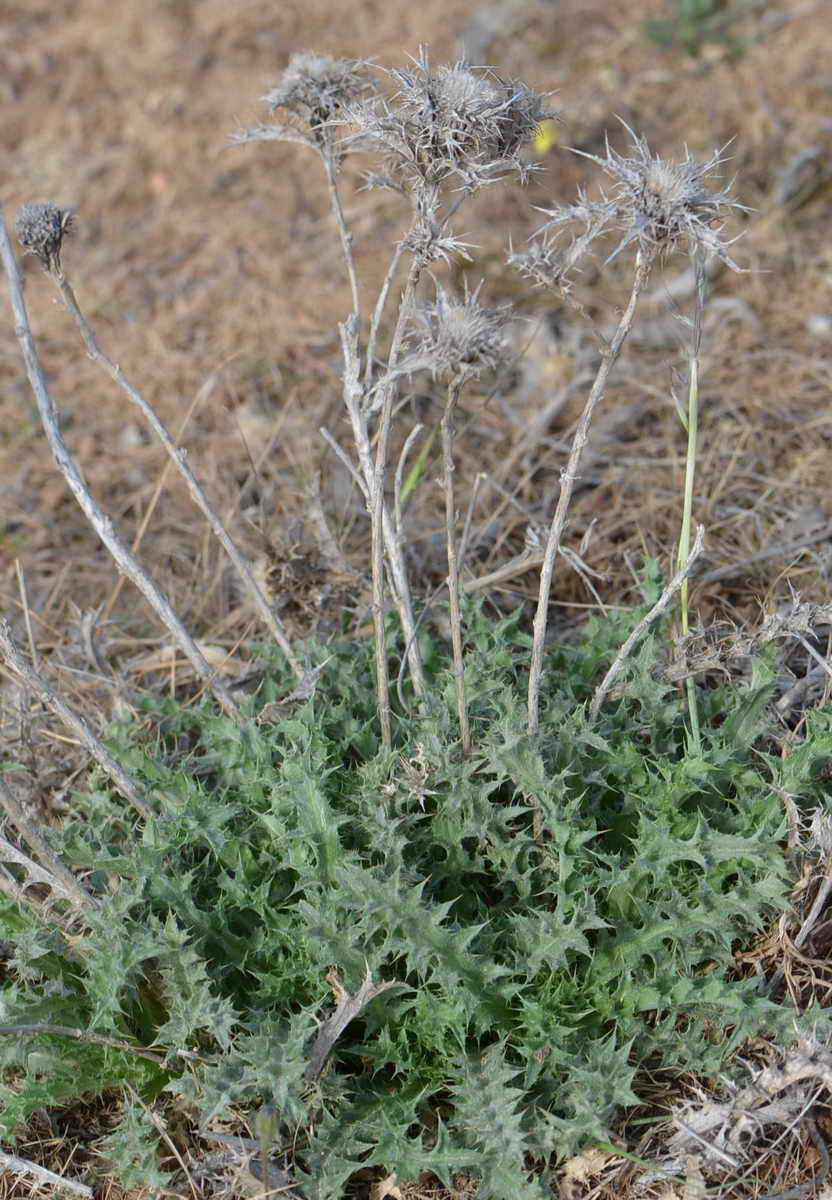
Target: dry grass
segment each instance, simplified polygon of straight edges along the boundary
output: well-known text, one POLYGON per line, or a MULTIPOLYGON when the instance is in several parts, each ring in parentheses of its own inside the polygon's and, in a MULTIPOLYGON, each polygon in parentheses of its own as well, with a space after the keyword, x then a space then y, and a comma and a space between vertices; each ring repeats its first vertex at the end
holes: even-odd
MULTIPOLYGON (((368 622, 368 524, 357 494, 316 435, 321 423, 339 429, 337 322, 348 310, 349 294, 317 165, 286 146, 225 148, 236 120, 246 125, 292 50, 307 48, 395 64, 425 41, 435 61, 458 54, 462 33, 479 36, 494 5, 462 0, 424 0, 418 5, 357 0, 346 9, 325 0, 229 6, 217 0, 154 0, 126 8, 101 0, 57 0, 48 6, 12 5, 0 41, 4 209, 45 198, 78 209, 78 233, 64 253, 74 286, 106 349, 141 386, 174 431, 199 394, 183 436, 192 466, 284 605, 282 614, 294 633, 332 628, 349 599, 356 628, 368 622), (347 560, 338 569, 326 558, 309 513, 309 490, 322 470, 321 507, 347 560)), ((502 263, 509 232, 517 245, 537 224, 531 205, 569 200, 588 166, 563 148, 597 151, 618 114, 644 134, 656 152, 672 155, 686 142, 695 154, 731 141, 738 196, 755 209, 736 254, 750 272, 716 277, 704 344, 701 447, 695 515, 708 529, 707 561, 691 600, 702 621, 754 622, 797 588, 808 598, 826 599, 829 589, 832 445, 832 251, 828 234, 832 202, 832 97, 828 74, 832 29, 820 6, 781 0, 779 29, 750 16, 731 29, 753 41, 739 58, 711 43, 698 61, 645 39, 640 22, 661 6, 648 0, 545 3, 513 3, 477 56, 542 89, 558 88, 564 123, 543 175, 527 190, 488 190, 471 207, 466 224, 479 244, 473 278, 485 275, 489 301, 517 300, 531 321, 518 332, 517 387, 468 395, 458 422, 458 504, 465 512, 478 474, 485 473, 474 515, 468 572, 484 576, 522 551, 528 525, 547 524, 594 350, 574 314, 548 310, 509 276, 502 263)), ((22 640, 24 602, 13 563, 22 562, 35 641, 69 701, 102 723, 147 679, 177 684, 176 663, 159 657, 159 633, 133 589, 122 590, 96 649, 116 673, 103 681, 78 615, 113 594, 113 568, 50 463, 8 320, 0 324, 0 600, 22 640)), ((635 565, 647 554, 670 564, 678 532, 685 444, 669 398, 669 366, 677 356, 676 332, 658 276, 592 436, 570 522, 571 545, 590 534, 583 556, 605 605, 629 602, 635 565)), ((164 470, 164 456, 81 349, 69 321, 29 259, 28 303, 69 441, 93 489, 130 539, 137 532, 164 470)), ((228 649, 255 634, 257 625, 180 483, 171 473, 141 547, 146 561, 201 641, 228 649)), ((3 725, 13 753, 29 767, 32 803, 55 813, 84 759, 6 687, 3 725)), ((346 189, 366 296, 374 295, 403 215, 382 193, 359 196, 346 189)), ((106 1132, 107 1106, 34 1125, 17 1151, 59 1171, 106 1132)), ((782 965, 789 991, 829 1003, 829 923, 804 953, 794 951, 785 925, 765 952, 782 965)), ((443 577, 442 491, 425 482, 409 513, 417 581, 426 592, 443 577)), ((553 598, 567 626, 598 604, 577 573, 560 566, 553 598)), ((623 295, 614 270, 579 283, 583 302, 602 323, 612 321, 623 295)), ((605 1163, 601 1176, 561 1184, 568 1197, 626 1195, 633 1177, 605 1163)), ((532 607, 536 575, 519 573, 488 592, 500 608, 532 607)), ((419 419, 437 426, 441 406, 424 397, 419 419)), ((2 1181, 0 1197, 31 1195, 26 1184, 2 1181)), ((405 1195, 440 1197, 427 1185, 405 1195)))

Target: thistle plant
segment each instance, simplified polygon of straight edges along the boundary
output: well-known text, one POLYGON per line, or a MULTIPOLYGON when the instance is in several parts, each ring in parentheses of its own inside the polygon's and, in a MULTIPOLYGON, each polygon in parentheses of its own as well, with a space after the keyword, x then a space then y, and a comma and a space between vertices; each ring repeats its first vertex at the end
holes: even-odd
MULTIPOLYGON (((467 252, 449 224, 466 200, 484 186, 512 174, 525 178, 530 169, 519 153, 543 120, 551 116, 544 99, 525 86, 460 62, 434 70, 424 49, 409 69, 388 72, 397 90, 388 98, 367 78, 367 64, 305 54, 293 56, 285 73, 265 99, 279 120, 236 134, 235 143, 276 140, 303 144, 322 158, 352 293, 353 311, 340 328, 343 357, 343 398, 352 429, 358 464, 350 469, 364 496, 371 522, 371 556, 379 718, 385 747, 393 746, 384 612, 385 580, 400 617, 414 692, 421 697, 424 681, 401 526, 391 520, 386 494, 394 402, 403 372, 400 363, 422 276, 431 263, 467 252), (346 154, 360 150, 373 156, 376 165, 366 175, 367 186, 388 188, 410 199, 411 224, 394 249, 363 343, 358 281, 351 233, 346 229, 337 178, 346 154), (391 289, 404 259, 409 264, 384 361, 378 359, 379 336, 391 289)), ((445 459, 447 465, 451 418, 455 400, 445 424, 445 459)), ((460 662, 456 660, 457 687, 461 688, 460 662)))
MULTIPOLYGON (((530 171, 520 152, 548 112, 544 98, 522 85, 461 63, 432 68, 425 51, 406 69, 373 78, 368 63, 297 54, 266 98, 273 120, 237 135, 236 142, 285 141, 311 150, 322 164, 353 306, 340 326, 343 400, 354 444, 349 451, 323 431, 364 497, 372 535, 374 646, 340 640, 303 647, 315 662, 304 671, 271 612, 258 690, 233 697, 206 665, 204 700, 148 697, 140 723, 117 725, 104 742, 73 715, 0 624, 0 651, 16 677, 56 713, 97 764, 92 789, 78 794, 64 826, 41 831, 4 777, 0 779, 0 936, 10 948, 0 992, 0 1041, 7 1091, 0 1102, 0 1135, 7 1137, 44 1104, 120 1088, 125 1115, 104 1146, 126 1183, 173 1190, 157 1149, 159 1113, 177 1106, 209 1134, 257 1153, 263 1187, 330 1200, 377 1174, 379 1191, 431 1174, 448 1186, 463 1169, 489 1200, 541 1200, 552 1195, 554 1160, 609 1137, 622 1108, 645 1104, 642 1067, 720 1077, 744 1039, 830 1029, 828 1009, 802 1016, 779 1002, 779 975, 742 977, 737 951, 784 910, 792 865, 782 844, 783 803, 814 802, 824 882, 794 945, 804 946, 832 884, 825 798, 813 761, 832 757, 832 715, 812 714, 810 734, 781 753, 767 712, 777 678, 756 650, 776 637, 801 636, 830 615, 797 609, 741 649, 754 668, 741 683, 706 689, 690 715, 661 661, 658 623, 681 592, 704 544, 701 527, 690 546, 705 256, 714 254, 735 270, 722 224, 736 203, 710 183, 722 158, 661 160, 629 129, 630 151, 593 157, 612 182, 609 194, 548 210, 538 236, 509 260, 526 278, 564 298, 585 319, 574 281, 586 257, 615 239, 605 261, 632 259, 627 300, 601 356, 571 447, 543 558, 529 674, 522 612, 496 622, 460 598, 468 519, 458 535, 455 424, 470 381, 502 364, 509 307, 486 303, 483 286, 456 296, 437 279, 444 263, 468 252, 452 225, 463 204, 486 185, 530 171), (578 636, 543 653, 551 584, 590 427, 655 262, 680 247, 692 255, 699 283, 688 358, 688 469, 677 571, 663 589, 645 572, 641 610, 592 619, 578 636), (423 661, 405 548, 405 466, 422 430, 395 425, 413 378, 428 376, 441 390, 442 481, 455 707, 435 702, 448 658, 425 631, 423 661), (405 197, 408 218, 369 306, 341 199, 342 167, 356 153, 371 157, 366 183, 405 197), (394 743, 385 620, 387 596, 398 613, 415 704, 401 703, 394 743), (224 1131, 244 1113, 253 1139, 224 1131), (544 685, 549 729, 540 727, 540 692, 544 685)), ((144 413, 243 577, 235 547, 158 417, 100 348, 66 274, 61 249, 73 215, 49 203, 22 209, 17 239, 46 269, 92 358, 144 413)), ((0 242, 26 365, 57 462, 100 536, 190 654, 187 631, 91 496, 66 448, 29 329, 17 267, 1 222, 0 242)))
MULTIPOLYGON (((466 714, 453 479, 454 415, 465 380, 496 361, 493 317, 470 296, 459 304, 439 289, 426 340, 415 354, 411 336, 422 277, 432 264, 468 253, 450 223, 467 199, 485 186, 513 174, 523 181, 531 169, 520 152, 551 113, 544 98, 525 86, 462 62, 433 68, 424 49, 409 68, 386 73, 396 90, 386 95, 371 76, 368 62, 297 53, 265 99, 274 119, 237 134, 234 142, 285 141, 312 149, 322 162, 352 297, 352 313, 339 325, 343 358, 342 391, 357 461, 323 431, 359 486, 369 514, 378 708, 384 746, 393 744, 384 597, 388 591, 399 614, 414 694, 421 698, 425 683, 406 557, 401 504, 391 514, 386 492, 395 401, 404 378, 425 367, 448 384, 442 427, 448 558, 448 582, 458 714, 464 754, 472 747, 466 714), (368 186, 388 188, 409 198, 411 223, 395 246, 365 331, 353 237, 345 221, 338 178, 347 155, 359 151, 372 157, 374 166, 364 174, 368 186), (407 265, 402 296, 392 317, 387 351, 379 353, 381 330, 394 282, 405 261, 407 265)), ((704 254, 714 254, 735 270, 723 232, 725 216, 736 205, 728 192, 708 186, 723 158, 719 152, 701 164, 688 153, 680 163, 653 156, 645 140, 625 126, 631 142, 628 156, 607 145, 605 156, 588 155, 612 181, 611 193, 591 202, 582 192, 575 204, 544 211, 547 218, 532 245, 508 259, 527 277, 566 298, 582 312, 573 295, 573 274, 598 240, 614 233, 619 237, 607 263, 634 245, 636 253, 630 294, 611 339, 602 343, 601 361, 576 430, 542 560, 528 687, 528 734, 539 733, 539 698, 552 578, 591 421, 628 334, 655 260, 684 244, 699 264, 704 254)), ((298 676, 303 674, 276 616, 158 416, 99 347, 61 265, 60 249, 73 215, 47 204, 25 206, 18 219, 18 236, 25 250, 36 254, 56 284, 90 354, 141 409, 170 454, 244 580, 255 603, 298 676)), ((695 425, 691 398, 690 439, 680 566, 689 552, 695 425)), ((213 678, 181 630, 177 636, 204 679, 213 678)), ((687 581, 682 590, 683 625, 687 627, 687 581)), ((695 353, 691 358, 691 397, 695 396, 695 353)), ((406 455, 416 438, 412 430, 404 442, 406 455)), ((692 730, 696 737, 694 705, 691 698, 692 730)))
MULTIPOLYGON (((541 570, 528 691, 528 733, 533 738, 539 733, 539 700, 552 576, 594 411, 604 396, 609 375, 631 330, 639 298, 645 290, 653 264, 659 256, 668 256, 682 243, 691 254, 715 254, 732 269, 739 270, 727 251, 732 242, 721 237, 728 211, 742 207, 730 198, 729 189, 713 190, 707 184, 723 160, 718 152, 701 164, 688 154, 680 163, 653 156, 646 142, 625 125, 632 143, 630 157, 619 154, 607 143, 605 157, 583 154, 598 164, 614 183, 610 196, 591 203, 582 194, 577 205, 549 210, 537 244, 524 254, 512 255, 512 261, 528 277, 569 297, 572 271, 597 238, 609 233, 619 234, 618 244, 605 261, 609 262, 631 245, 637 247, 630 295, 611 339, 602 343, 601 362, 584 407, 574 438, 547 540, 541 570), (582 226, 565 249, 559 252, 559 238, 567 229, 582 226)), ((690 513, 686 522, 688 535, 679 548, 680 566, 689 555, 690 513)))

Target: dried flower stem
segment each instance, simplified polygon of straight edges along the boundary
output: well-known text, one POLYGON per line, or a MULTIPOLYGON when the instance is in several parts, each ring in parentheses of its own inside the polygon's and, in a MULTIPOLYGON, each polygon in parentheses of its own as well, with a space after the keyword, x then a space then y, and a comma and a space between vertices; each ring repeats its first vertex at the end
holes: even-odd
POLYGON ((114 528, 111 518, 104 513, 92 496, 64 442, 56 409, 48 391, 26 311, 19 270, 11 246, 4 219, 0 215, 0 254, 9 284, 10 297, 15 319, 15 332, 21 347, 29 381, 36 399, 42 423, 56 463, 88 520, 115 561, 118 568, 125 573, 142 593, 182 649, 198 676, 210 689, 225 713, 234 721, 239 722, 240 714, 233 697, 206 660, 165 596, 128 548, 114 528))
POLYGON ((186 461, 186 451, 176 444, 153 407, 124 375, 119 367, 100 348, 93 330, 80 309, 73 289, 62 268, 56 266, 50 273, 59 291, 65 307, 76 323, 90 358, 97 363, 139 409, 164 447, 172 462, 184 480, 195 503, 206 518, 239 575, 255 607, 298 678, 303 677, 303 667, 295 656, 282 624, 255 579, 250 565, 233 540, 186 461))
POLYGON ((694 544, 685 561, 677 570, 654 605, 640 621, 619 649, 615 659, 601 682, 597 687, 590 706, 589 716, 592 721, 596 720, 602 705, 631 652, 646 631, 669 606, 674 597, 688 578, 695 563, 701 555, 704 543, 704 527, 699 525, 694 544))
MULTIPOLYGON (((364 391, 360 382, 360 360, 357 342, 357 322, 349 321, 339 326, 344 363, 343 386, 343 398, 352 427, 362 481, 360 485, 372 515, 375 471, 366 415, 361 408, 364 391)), ((388 509, 382 498, 381 525, 392 594, 399 616, 407 645, 407 658, 415 693, 420 697, 424 688, 424 674, 415 635, 416 629, 402 545, 393 526, 388 509)))
MULTIPOLYGON (((361 410, 362 386, 360 382, 360 360, 358 348, 358 320, 354 316, 339 326, 344 364, 343 381, 343 397, 353 428, 353 433, 363 480, 363 489, 371 518, 375 515, 374 471, 367 424, 361 410)), ((373 555, 373 621, 375 644, 377 701, 383 746, 389 750, 392 746, 391 714, 386 666, 386 648, 383 607, 383 580, 380 584, 376 578, 377 555, 381 556, 383 572, 383 545, 380 525, 372 518, 373 555)))
POLYGON ((461 624, 459 570, 455 527, 456 519, 453 452, 455 431, 454 422, 454 413, 464 382, 464 376, 458 375, 449 382, 444 414, 441 423, 443 455, 449 600, 450 621, 457 708, 463 754, 466 758, 471 755, 471 743, 466 703, 461 624))
POLYGON ((327 181, 331 206, 335 216, 341 242, 343 255, 349 279, 352 296, 353 312, 357 320, 360 320, 360 305, 358 283, 353 250, 353 234, 347 229, 337 184, 337 163, 332 148, 327 146, 322 155, 327 181))
POLYGON ((370 325, 366 355, 364 378, 365 386, 369 386, 372 380, 374 366, 375 350, 380 325, 390 288, 405 250, 404 239, 397 243, 377 299, 370 325))
POLYGON ((15 795, 0 776, 0 805, 20 836, 24 838, 43 866, 47 868, 59 883, 67 898, 72 900, 77 907, 83 911, 95 906, 95 902, 91 896, 80 884, 44 839, 39 829, 29 820, 15 795))
POLYGON ((550 528, 540 575, 539 594, 535 620, 528 692, 528 732, 530 737, 536 737, 539 731, 539 698, 543 664, 544 646, 548 620, 548 605, 554 566, 564 528, 582 454, 588 439, 589 430, 594 411, 604 394, 610 372, 631 329, 638 300, 648 281, 653 255, 641 247, 637 253, 635 274, 628 302, 612 338, 605 346, 601 362, 575 433, 567 466, 562 475, 560 494, 550 528))
MULTIPOLYGON (((389 376, 383 388, 383 401, 377 435, 377 447, 372 479, 371 538, 372 585, 373 589, 373 618, 375 631, 379 711, 382 728, 382 740, 387 749, 391 748, 390 714, 386 656, 386 641, 384 625, 384 558, 385 542, 383 526, 385 508, 384 491, 387 472, 395 384, 389 376)), ((394 370, 403 339, 404 319, 412 304, 421 269, 418 259, 413 257, 388 357, 388 374, 394 370)), ((415 640, 412 645, 419 654, 415 640)))
POLYGON ((83 720, 69 709, 62 699, 52 689, 43 676, 27 663, 15 644, 8 621, 0 621, 0 652, 19 677, 62 721, 110 778, 120 793, 142 817, 149 818, 154 815, 152 808, 145 799, 138 784, 127 774, 83 720))

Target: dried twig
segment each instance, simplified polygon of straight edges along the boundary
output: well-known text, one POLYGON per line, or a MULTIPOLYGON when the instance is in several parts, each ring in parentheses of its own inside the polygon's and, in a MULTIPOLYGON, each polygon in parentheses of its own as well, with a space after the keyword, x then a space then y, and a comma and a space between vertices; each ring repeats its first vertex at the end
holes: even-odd
POLYGON ((44 373, 38 356, 25 305, 19 269, 13 253, 5 222, 0 214, 0 254, 7 277, 11 302, 15 320, 15 332, 21 347, 28 377, 37 403, 42 423, 56 463, 85 515, 121 571, 125 573, 142 593, 183 650, 197 674, 208 686, 228 717, 239 722, 240 716, 236 703, 226 687, 206 661, 167 598, 130 551, 117 532, 110 517, 101 509, 90 492, 64 442, 56 409, 47 388, 44 373))
POLYGON ((15 644, 8 621, 0 621, 0 652, 17 674, 66 725, 110 778, 123 797, 145 818, 153 817, 153 810, 144 797, 140 787, 114 758, 81 717, 71 711, 62 699, 52 689, 42 675, 34 670, 26 661, 15 644))
POLYGON ((124 375, 119 367, 99 347, 95 333, 83 314, 70 283, 62 269, 56 265, 49 273, 57 286, 66 309, 75 321, 89 355, 121 389, 141 412, 162 444, 171 461, 184 480, 194 502, 206 518, 239 575, 252 602, 298 678, 302 677, 303 669, 296 657, 281 622, 256 581, 251 566, 239 549, 211 504, 204 490, 188 465, 185 451, 175 443, 153 407, 124 375))
POLYGON ((56 1174, 44 1167, 13 1155, 8 1154, 0 1150, 0 1169, 19 1176, 27 1176, 33 1178, 40 1186, 54 1186, 72 1194, 93 1200, 95 1194, 94 1189, 56 1174))

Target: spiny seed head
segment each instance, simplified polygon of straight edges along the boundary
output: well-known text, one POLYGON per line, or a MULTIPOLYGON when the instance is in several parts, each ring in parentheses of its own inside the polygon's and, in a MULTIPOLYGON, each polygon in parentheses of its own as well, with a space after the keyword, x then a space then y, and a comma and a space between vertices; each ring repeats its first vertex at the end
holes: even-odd
POLYGON ((528 171, 517 156, 522 145, 533 138, 541 121, 554 116, 546 107, 543 98, 521 84, 504 81, 491 71, 475 70, 463 61, 433 69, 423 49, 412 69, 391 71, 399 89, 392 100, 356 108, 351 115, 360 136, 387 156, 387 174, 400 177, 412 188, 435 186, 454 176, 472 189, 493 180, 510 170, 528 171))
POLYGON ((435 375, 473 375, 485 369, 494 369, 499 363, 505 347, 504 329, 508 316, 508 307, 495 308, 482 306, 478 300, 479 289, 472 294, 466 294, 463 300, 452 299, 438 284, 435 303, 417 314, 417 319, 423 331, 421 340, 415 348, 414 364, 429 369, 435 375))
POLYGON ((338 116, 345 106, 357 99, 368 86, 368 81, 364 73, 365 62, 334 58, 320 54, 303 52, 294 54, 276 86, 265 97, 272 111, 282 108, 288 110, 315 130, 338 116))
POLYGON ((558 237, 545 234, 529 244, 528 248, 522 251, 511 250, 507 259, 507 263, 535 285, 559 292, 567 277, 558 237))
POLYGON ((581 260, 586 257, 596 240, 605 233, 616 211, 615 206, 609 203, 591 204, 580 190, 575 204, 562 205, 555 209, 540 209, 549 219, 529 243, 526 251, 510 251, 507 263, 534 284, 559 293, 574 304, 570 297, 574 271, 580 271, 581 260))
POLYGON ((687 152, 683 161, 675 162, 653 156, 645 139, 639 137, 625 124, 632 143, 631 155, 624 157, 607 145, 606 156, 584 155, 599 164, 616 184, 611 200, 615 206, 615 222, 625 235, 614 254, 635 240, 644 248, 671 250, 681 241, 691 249, 699 247, 715 254, 733 269, 740 270, 727 253, 731 241, 725 242, 720 235, 729 209, 739 209, 743 207, 729 198, 730 188, 712 190, 707 183, 724 160, 718 151, 701 164, 687 152))
POLYGON ((578 264, 587 255, 596 239, 603 235, 615 213, 615 206, 608 204, 591 204, 580 191, 577 204, 544 211, 549 219, 524 251, 510 252, 507 263, 535 284, 568 296, 572 286, 572 272, 580 269, 578 264), (568 240, 563 236, 568 228, 570 235, 568 240))
POLYGON ((15 218, 15 231, 19 242, 25 253, 35 253, 46 270, 60 269, 60 252, 63 237, 70 232, 74 214, 72 210, 63 210, 51 203, 29 203, 21 207, 15 218))

